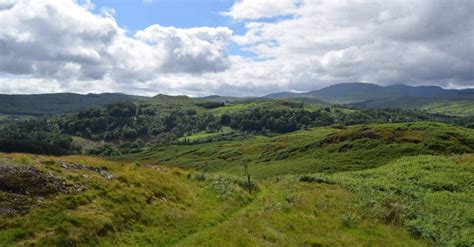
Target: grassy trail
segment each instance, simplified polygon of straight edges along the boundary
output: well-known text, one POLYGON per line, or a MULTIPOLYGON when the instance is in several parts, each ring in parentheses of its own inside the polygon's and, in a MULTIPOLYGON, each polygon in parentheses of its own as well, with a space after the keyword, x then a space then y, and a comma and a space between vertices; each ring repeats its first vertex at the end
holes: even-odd
POLYGON ((209 226, 204 228, 200 229, 193 233, 176 240, 170 243, 169 246, 187 246, 185 243, 202 233, 213 229, 217 229, 227 222, 229 222, 239 216, 244 214, 257 204, 258 201, 265 196, 268 192, 268 188, 261 187, 260 191, 253 194, 255 197, 253 201, 240 208, 235 210, 235 211, 225 215, 225 217, 209 224, 209 226))
POLYGON ((319 185, 302 183, 293 177, 262 181, 261 190, 252 202, 237 210, 222 221, 187 236, 171 244, 171 246, 383 246, 427 246, 426 241, 414 239, 402 228, 398 226, 383 224, 371 216, 362 214, 354 205, 355 198, 352 194, 338 186, 332 185, 319 185))

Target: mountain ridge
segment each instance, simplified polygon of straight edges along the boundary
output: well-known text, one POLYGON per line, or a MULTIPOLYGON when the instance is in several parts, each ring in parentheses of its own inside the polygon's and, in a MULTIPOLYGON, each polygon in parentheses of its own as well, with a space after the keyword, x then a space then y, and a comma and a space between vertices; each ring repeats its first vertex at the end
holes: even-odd
POLYGON ((345 83, 335 84, 324 88, 303 93, 282 92, 270 94, 262 97, 276 99, 302 97, 314 98, 331 103, 340 103, 344 104, 349 103, 353 103, 387 98, 406 97, 431 98, 435 98, 457 100, 474 100, 474 89, 463 89, 459 90, 455 89, 447 89, 437 86, 412 86, 404 84, 398 84, 386 86, 382 86, 377 84, 357 82, 351 82, 349 83, 345 83))
POLYGON ((86 108, 95 107, 117 102, 143 100, 148 98, 147 97, 130 95, 119 93, 84 94, 70 93, 49 93, 47 94, 21 94, 17 95, 7 94, 0 94, 0 114, 23 115, 39 116, 42 115, 51 115, 78 111, 86 108))

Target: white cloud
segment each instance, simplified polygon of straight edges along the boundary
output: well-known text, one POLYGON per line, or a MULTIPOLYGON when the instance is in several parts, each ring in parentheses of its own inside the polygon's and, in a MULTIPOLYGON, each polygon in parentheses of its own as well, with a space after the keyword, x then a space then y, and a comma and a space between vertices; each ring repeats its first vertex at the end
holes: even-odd
POLYGON ((297 7, 301 2, 300 0, 238 0, 231 8, 228 12, 222 12, 222 14, 230 17, 237 20, 250 19, 255 19, 268 18, 295 14, 297 7))
POLYGON ((162 69, 167 72, 173 72, 178 73, 182 72, 197 73, 209 71, 221 71, 226 69, 229 65, 228 57, 225 51, 225 47, 233 32, 229 28, 223 27, 212 28, 206 27, 184 29, 180 29, 172 27, 163 27, 159 25, 153 25, 143 30, 136 33, 135 38, 165 52, 164 56, 166 57, 165 61, 162 65, 162 69))
MULTIPOLYGON (((289 73, 283 74, 280 80, 288 82, 283 84, 283 89, 312 89, 336 82, 361 81, 385 84, 398 83, 474 86, 474 12, 474 3, 468 0, 446 1, 360 1, 319 1, 305 0, 298 4, 294 1, 260 1, 244 0, 235 4, 227 14, 237 20, 245 20, 247 30, 245 34, 232 38, 235 42, 254 52, 260 57, 271 58, 274 64, 280 64, 273 70, 278 73, 281 66, 287 66, 289 73), (287 7, 293 17, 275 21, 257 20, 262 17, 286 15, 286 13, 274 8, 275 2, 296 6, 296 8, 287 7), (242 6, 248 6, 249 10, 245 11, 242 6), (257 4, 258 8, 249 9, 257 4), (274 9, 272 13, 264 11, 274 9)), ((268 63, 258 63, 263 66, 269 66, 268 63)))
POLYGON ((232 35, 232 31, 225 27, 180 29, 172 27, 151 26, 132 37, 127 36, 126 31, 118 26, 113 16, 113 10, 102 10, 100 15, 94 15, 90 11, 93 7, 91 1, 21 0, 0 11, 0 22, 3 26, 0 30, 0 72, 21 75, 28 75, 33 78, 56 79, 76 81, 114 80, 118 83, 150 80, 164 73, 190 73, 197 74, 210 71, 215 72, 227 69, 230 65, 224 47, 232 35))
POLYGON ((341 82, 361 81, 385 84, 397 83, 434 84, 451 87, 474 86, 474 3, 468 0, 398 1, 339 1, 287 0, 239 0, 224 15, 244 24, 246 32, 237 36, 227 27, 200 27, 184 29, 153 25, 130 35, 116 23, 113 10, 102 10, 100 15, 92 14, 93 5, 90 1, 20 0, 0 5, 0 74, 0 93, 34 93, 67 91, 82 92, 120 92, 151 95, 158 93, 198 95, 214 94, 241 95, 259 95, 282 90, 305 91, 341 82), (228 54, 226 47, 230 42, 255 53, 256 57, 249 58, 228 54))

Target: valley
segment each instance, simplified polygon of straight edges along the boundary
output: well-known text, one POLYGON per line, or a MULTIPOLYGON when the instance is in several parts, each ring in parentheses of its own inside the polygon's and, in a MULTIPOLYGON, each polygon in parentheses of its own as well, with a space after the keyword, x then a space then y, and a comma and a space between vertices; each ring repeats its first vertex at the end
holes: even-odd
MULTIPOLYGON (((327 246, 472 246, 474 231, 473 225, 474 133, 468 100, 439 99, 437 105, 429 110, 422 107, 379 107, 366 100, 357 103, 339 104, 306 98, 271 99, 265 98, 230 98, 217 96, 202 98, 159 95, 109 103, 68 112, 57 105, 59 114, 10 115, 1 119, 0 132, 0 246, 327 246), (456 112, 457 106, 466 108, 461 115, 456 112)), ((419 98, 419 102, 429 102, 432 107, 435 101, 419 98)), ((26 108, 19 112, 32 112, 26 108)))

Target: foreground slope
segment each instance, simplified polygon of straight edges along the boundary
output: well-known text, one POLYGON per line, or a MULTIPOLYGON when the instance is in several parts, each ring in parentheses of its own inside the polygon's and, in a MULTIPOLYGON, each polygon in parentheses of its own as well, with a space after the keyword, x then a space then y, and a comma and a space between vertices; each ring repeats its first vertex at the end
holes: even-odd
POLYGON ((51 157, 23 155, 3 155, 1 167, 5 172, 0 175, 0 246, 10 246, 14 245, 25 246, 35 245, 44 246, 91 246, 95 245, 110 246, 117 244, 124 245, 151 245, 160 246, 169 244, 222 220, 228 215, 251 202, 252 198, 232 180, 218 178, 201 181, 180 170, 158 167, 139 167, 134 164, 113 163, 88 157, 51 157))
POLYGON ((292 177, 262 183, 257 187, 253 186, 251 196, 241 181, 232 177, 214 176, 171 168, 152 166, 142 166, 132 163, 117 163, 83 156, 59 157, 1 154, 0 170, 6 171, 0 175, 0 246, 210 246, 222 245, 229 246, 250 245, 254 246, 285 245, 308 246, 367 246, 371 245, 400 246, 426 246, 426 242, 410 237, 406 231, 397 226, 383 224, 376 219, 374 215, 365 213, 353 206, 357 201, 353 194, 337 186, 302 183, 292 177))
POLYGON ((340 173, 331 175, 320 174, 305 178, 310 181, 325 181, 319 177, 327 178, 355 192, 361 199, 363 207, 367 210, 374 211, 385 221, 404 225, 415 236, 420 236, 429 240, 439 246, 474 246, 474 162, 474 154, 452 156, 423 156, 405 157, 378 168, 361 171, 340 173))
MULTIPOLYGON (((144 162, 184 167, 195 167, 208 172, 242 175, 246 163, 249 167, 250 174, 264 184, 272 184, 271 188, 278 188, 278 184, 287 191, 280 195, 290 200, 303 200, 327 193, 326 189, 342 186, 357 195, 348 203, 349 207, 344 209, 345 199, 339 198, 329 206, 333 211, 341 210, 340 219, 347 225, 358 222, 360 215, 376 215, 373 219, 395 227, 404 226, 412 236, 426 239, 434 246, 473 246, 474 192, 474 130, 439 123, 419 122, 418 123, 372 124, 346 127, 338 126, 331 128, 315 128, 273 137, 262 137, 249 140, 178 146, 156 149, 131 156, 144 162), (285 174, 298 174, 300 183, 285 174)), ((240 225, 239 229, 260 232, 268 242, 278 245, 299 245, 292 240, 277 234, 280 219, 268 214, 266 210, 256 211, 234 221, 240 225), (261 218, 270 220, 255 223, 252 219, 261 218)), ((334 216, 327 223, 320 217, 319 210, 309 211, 305 209, 289 210, 285 217, 293 217, 291 223, 305 219, 301 226, 285 228, 285 232, 289 232, 316 246, 334 246, 332 232, 325 233, 328 238, 307 238, 305 226, 320 228, 318 222, 330 226, 334 216), (314 217, 310 212, 316 212, 314 217)), ((222 243, 234 236, 222 233, 238 229, 232 224, 224 224, 205 231, 203 235, 187 237, 183 243, 207 244, 209 239, 222 243)), ((258 245, 258 241, 249 232, 244 245, 258 245)), ((406 239, 396 242, 403 246, 410 246, 406 239)), ((329 203, 331 196, 327 195, 321 203, 329 203)), ((265 205, 270 199, 253 203, 265 205)), ((271 194, 279 194, 278 189, 271 194)), ((344 235, 343 239, 352 237, 344 235)), ((376 246, 385 244, 380 242, 376 246)))

